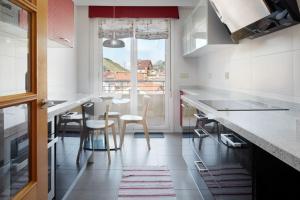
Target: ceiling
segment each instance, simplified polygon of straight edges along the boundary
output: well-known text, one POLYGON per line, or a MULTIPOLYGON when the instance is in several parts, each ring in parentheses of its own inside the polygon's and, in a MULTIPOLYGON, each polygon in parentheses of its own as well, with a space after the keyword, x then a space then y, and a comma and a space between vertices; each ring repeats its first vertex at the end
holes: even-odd
POLYGON ((180 6, 187 7, 194 6, 200 1, 198 0, 74 0, 75 5, 84 6, 93 5, 112 6, 180 6))

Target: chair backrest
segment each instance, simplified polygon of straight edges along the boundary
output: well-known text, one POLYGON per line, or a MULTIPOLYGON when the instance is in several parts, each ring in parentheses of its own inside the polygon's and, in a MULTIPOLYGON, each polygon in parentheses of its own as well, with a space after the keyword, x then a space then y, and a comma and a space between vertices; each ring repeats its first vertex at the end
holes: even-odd
POLYGON ((106 105, 106 110, 104 114, 105 126, 107 129, 108 125, 109 115, 110 105, 106 105))
POLYGON ((112 105, 112 99, 110 98, 105 98, 101 99, 101 98, 99 99, 94 101, 95 109, 94 108, 95 112, 95 116, 103 116, 106 111, 106 105, 109 105, 110 108, 112 105))
POLYGON ((84 127, 86 127, 86 120, 88 119, 92 119, 90 118, 94 117, 94 103, 92 102, 88 102, 81 105, 82 110, 83 126, 84 127))
POLYGON ((143 100, 144 107, 143 110, 144 108, 143 113, 143 119, 146 119, 149 107, 151 97, 147 95, 144 95, 143 100))

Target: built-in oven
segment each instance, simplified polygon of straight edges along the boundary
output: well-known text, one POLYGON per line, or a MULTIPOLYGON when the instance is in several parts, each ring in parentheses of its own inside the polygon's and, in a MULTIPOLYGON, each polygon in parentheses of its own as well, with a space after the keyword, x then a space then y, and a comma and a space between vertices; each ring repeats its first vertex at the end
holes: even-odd
POLYGON ((197 119, 197 123, 194 132, 194 136, 190 138, 190 144, 194 150, 195 156, 193 161, 196 179, 199 179, 198 183, 200 183, 200 189, 205 199, 226 199, 230 200, 235 199, 239 199, 243 200, 252 199, 253 190, 252 169, 252 144, 240 136, 229 129, 223 126, 211 117, 201 112, 197 112, 195 116, 197 119))
POLYGON ((10 141, 10 148, 11 154, 10 152, 11 160, 11 171, 16 173, 22 170, 28 166, 28 150, 29 142, 28 135, 27 134, 23 135, 22 135, 10 141))
POLYGON ((48 200, 53 200, 55 197, 55 176, 56 158, 55 154, 56 148, 56 144, 58 140, 57 135, 56 137, 54 126, 54 124, 55 126, 54 119, 48 121, 48 200))

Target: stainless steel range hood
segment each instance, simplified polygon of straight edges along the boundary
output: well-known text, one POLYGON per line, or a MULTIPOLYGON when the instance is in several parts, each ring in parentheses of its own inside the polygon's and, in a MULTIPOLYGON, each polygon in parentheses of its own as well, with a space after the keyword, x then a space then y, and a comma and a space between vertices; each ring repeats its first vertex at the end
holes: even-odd
POLYGON ((298 7, 300 0, 225 0, 210 0, 211 4, 221 21, 225 24, 232 35, 232 39, 235 41, 245 38, 249 38, 253 39, 291 26, 300 23, 300 12, 298 7))

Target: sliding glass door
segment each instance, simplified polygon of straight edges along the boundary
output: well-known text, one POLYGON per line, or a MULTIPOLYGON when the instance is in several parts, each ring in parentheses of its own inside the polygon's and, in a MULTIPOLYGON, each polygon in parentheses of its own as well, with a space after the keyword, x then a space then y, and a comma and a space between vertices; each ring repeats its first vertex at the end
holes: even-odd
POLYGON ((169 75, 168 64, 169 39, 153 39, 149 40, 145 39, 125 38, 127 39, 122 39, 125 43, 125 48, 110 48, 102 47, 102 78, 100 84, 100 94, 105 95, 110 95, 130 99, 130 103, 118 106, 118 108, 122 114, 137 114, 142 115, 143 109, 143 98, 145 94, 151 97, 150 106, 147 119, 150 129, 169 129, 168 118, 168 87, 169 86, 168 79, 169 75))
MULTIPOLYGON (((125 42, 125 48, 111 48, 103 47, 102 52, 103 52, 102 65, 102 82, 98 85, 100 85, 100 94, 109 96, 113 96, 119 98, 123 98, 132 99, 132 72, 131 57, 132 41, 129 37, 125 39, 121 39, 125 42)), ((131 113, 132 111, 130 103, 126 103, 118 106, 118 110, 122 113, 131 113)))
POLYGON ((142 115, 143 109, 143 99, 144 95, 151 96, 151 106, 148 113, 148 123, 153 126, 157 126, 160 127, 166 124, 166 39, 151 40, 139 39, 137 41, 137 92, 137 111, 139 115, 142 115))

